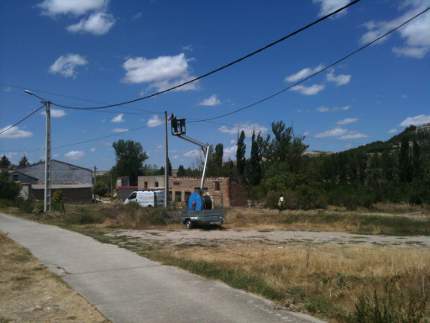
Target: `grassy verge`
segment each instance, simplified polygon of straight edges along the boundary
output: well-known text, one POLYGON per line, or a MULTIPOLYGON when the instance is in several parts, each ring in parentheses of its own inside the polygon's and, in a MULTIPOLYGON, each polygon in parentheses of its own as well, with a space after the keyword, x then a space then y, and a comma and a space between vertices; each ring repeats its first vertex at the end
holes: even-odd
POLYGON ((105 242, 113 243, 164 264, 176 266, 208 278, 221 280, 233 287, 242 289, 268 298, 292 310, 304 312, 335 322, 427 322, 430 318, 430 254, 427 249, 371 246, 299 245, 271 245, 255 242, 250 243, 220 244, 212 247, 192 246, 177 246, 166 244, 153 244, 120 236, 103 236, 102 231, 87 229, 83 232, 105 242))
POLYGON ((30 252, 16 244, 5 235, 0 232, 0 322, 107 322, 103 316, 91 305, 83 298, 71 289, 58 277, 51 273, 32 256, 30 252))
MULTIPOLYGON (((209 246, 176 246, 172 243, 150 243, 121 236, 111 236, 106 234, 117 228, 145 229, 150 228, 178 229, 175 217, 158 210, 119 206, 90 205, 86 206, 66 206, 66 214, 55 214, 47 218, 35 217, 40 221, 59 225, 93 237, 105 243, 113 243, 164 264, 173 265, 212 279, 218 279, 232 286, 261 295, 293 310, 307 312, 334 322, 423 322, 430 319, 429 299, 430 269, 430 254, 426 248, 404 247, 317 245, 298 244, 292 245, 270 245, 259 242, 231 243, 225 241, 209 246)), ((256 229, 262 228, 303 230, 342 231, 358 233, 408 234, 430 234, 428 216, 407 216, 388 214, 374 214, 367 212, 347 212, 335 210, 299 212, 282 212, 248 209, 230 209, 227 214, 227 227, 241 229, 251 228, 256 229)))
POLYGON ((296 230, 325 231, 339 231, 362 234, 412 235, 430 235, 430 215, 426 214, 415 216, 396 214, 360 212, 323 210, 305 211, 285 211, 281 212, 270 210, 236 208, 228 211, 226 219, 226 226, 232 228, 247 228, 258 226, 263 227, 296 230))

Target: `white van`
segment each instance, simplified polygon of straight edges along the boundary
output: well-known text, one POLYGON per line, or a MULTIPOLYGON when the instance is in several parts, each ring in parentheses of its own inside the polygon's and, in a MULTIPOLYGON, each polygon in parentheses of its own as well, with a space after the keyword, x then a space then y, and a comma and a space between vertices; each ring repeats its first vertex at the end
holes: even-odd
POLYGON ((142 207, 153 207, 162 206, 164 203, 164 192, 162 191, 133 191, 124 202, 124 204, 128 204, 133 202, 137 203, 142 207))

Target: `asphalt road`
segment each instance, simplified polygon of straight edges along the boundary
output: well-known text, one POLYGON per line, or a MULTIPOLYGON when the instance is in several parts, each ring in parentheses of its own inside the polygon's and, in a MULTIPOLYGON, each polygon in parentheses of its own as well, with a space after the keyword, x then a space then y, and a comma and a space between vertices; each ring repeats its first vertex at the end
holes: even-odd
POLYGON ((0 231, 7 233, 11 238, 26 248, 51 270, 58 274, 73 288, 99 309, 106 317, 114 322, 168 322, 183 323, 198 322, 216 323, 233 322, 238 323, 269 322, 322 322, 309 316, 275 308, 272 303, 259 297, 230 287, 220 282, 205 279, 177 268, 160 264, 113 245, 101 243, 89 237, 53 226, 35 223, 0 213, 0 231))

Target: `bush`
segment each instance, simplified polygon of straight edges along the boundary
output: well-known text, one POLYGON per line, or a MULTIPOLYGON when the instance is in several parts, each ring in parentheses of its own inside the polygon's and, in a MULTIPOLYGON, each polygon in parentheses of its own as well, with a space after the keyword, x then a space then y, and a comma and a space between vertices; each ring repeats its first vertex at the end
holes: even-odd
POLYGON ((64 203, 63 198, 63 192, 60 190, 56 190, 58 191, 54 191, 52 201, 52 209, 56 211, 60 211, 64 213, 65 211, 64 203))
POLYGON ((66 214, 65 218, 65 222, 68 224, 80 224, 78 225, 89 224, 101 223, 104 221, 105 217, 99 212, 91 212, 93 211, 83 207, 71 212, 70 214, 66 214))
POLYGON ((314 188, 307 186, 300 186, 297 191, 298 201, 298 208, 306 210, 310 209, 325 208, 327 207, 327 200, 322 192, 314 188))
POLYGON ((94 187, 94 194, 102 197, 107 196, 108 192, 109 192, 109 188, 107 184, 102 182, 97 182, 95 186, 94 187))
POLYGON ((26 200, 19 198, 17 200, 17 205, 20 211, 27 213, 32 213, 34 206, 33 200, 29 199, 26 200))
POLYGON ((274 209, 278 208, 278 203, 281 193, 273 191, 269 191, 266 196, 266 204, 265 202, 266 207, 274 209))
POLYGON ((39 201, 35 201, 33 205, 32 213, 36 214, 37 215, 42 214, 44 210, 44 207, 43 202, 39 201))
POLYGON ((0 175, 0 199, 2 199, 15 200, 19 195, 21 187, 19 184, 9 179, 9 174, 6 172, 1 172, 0 175))

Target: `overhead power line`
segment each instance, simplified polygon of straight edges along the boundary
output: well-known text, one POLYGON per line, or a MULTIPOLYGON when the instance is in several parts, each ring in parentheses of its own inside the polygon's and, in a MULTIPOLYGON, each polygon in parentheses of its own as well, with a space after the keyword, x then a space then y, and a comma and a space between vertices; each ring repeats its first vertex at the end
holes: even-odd
MULTIPOLYGON (((97 101, 91 99, 70 95, 62 94, 55 92, 39 89, 35 89, 30 87, 26 87, 21 85, 0 82, 0 85, 20 90, 26 91, 30 91, 33 93, 45 93, 49 95, 66 98, 66 99, 70 99, 78 101, 91 103, 96 104, 104 104, 103 102, 97 101)), ((140 115, 144 113, 149 114, 159 114, 161 111, 155 111, 139 108, 139 111, 133 111, 121 112, 125 114, 136 115, 140 115)), ((113 111, 103 111, 104 113, 117 113, 119 112, 113 111)), ((88 112, 102 112, 102 111, 88 110, 88 112)), ((47 98, 39 98, 49 102, 47 98)), ((74 110, 73 108, 68 110, 74 110)), ((85 111, 84 109, 79 111, 85 111)))
POLYGON ((0 131, 0 135, 2 135, 4 133, 5 133, 11 129, 17 126, 29 118, 40 110, 45 106, 43 105, 33 110, 28 114, 11 125, 0 131))
POLYGON ((217 115, 212 117, 194 120, 187 121, 192 123, 201 122, 205 122, 220 119, 237 113, 251 108, 255 106, 265 102, 293 88, 329 70, 340 63, 346 60, 362 51, 366 49, 377 42, 393 33, 429 11, 430 7, 426 8, 415 15, 371 41, 360 47, 350 52, 341 58, 333 62, 327 66, 294 83, 275 92, 267 96, 257 100, 251 103, 226 113, 217 115))
POLYGON ((98 110, 111 108, 125 105, 148 99, 177 89, 212 75, 243 61, 264 51, 294 36, 343 11, 361 1, 362 0, 354 0, 330 13, 315 20, 286 35, 259 48, 232 61, 215 68, 207 72, 189 80, 163 90, 159 91, 137 98, 112 104, 88 107, 76 106, 70 106, 53 102, 54 105, 65 109, 86 110, 98 110))
MULTIPOLYGON (((52 150, 59 149, 88 143, 100 141, 109 138, 123 135, 127 133, 132 132, 146 128, 148 127, 146 126, 142 126, 138 127, 132 128, 126 131, 117 133, 113 133, 108 135, 100 136, 80 141, 65 144, 59 145, 53 147, 52 150)), ((41 150, 44 148, 38 148, 36 149, 28 150, 25 152, 32 152, 41 150)))

